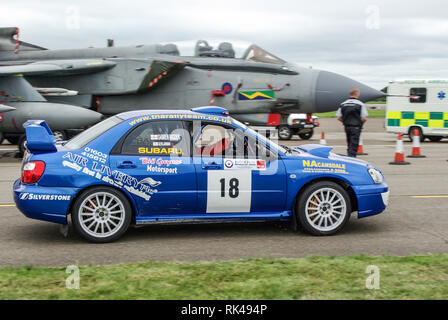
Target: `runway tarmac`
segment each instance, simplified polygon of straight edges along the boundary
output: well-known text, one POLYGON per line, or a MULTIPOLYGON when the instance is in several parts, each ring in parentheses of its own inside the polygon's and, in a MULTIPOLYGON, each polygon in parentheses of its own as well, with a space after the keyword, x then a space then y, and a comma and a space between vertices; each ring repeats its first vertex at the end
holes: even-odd
MULTIPOLYGON (((58 225, 25 218, 13 205, 11 186, 13 181, 20 176, 20 159, 13 158, 13 151, 3 151, 15 148, 9 145, 0 146, 0 265, 44 265, 65 266, 71 264, 104 264, 150 260, 209 261, 268 256, 283 257, 301 257, 313 255, 349 255, 358 254, 379 255, 383 254, 400 255, 436 253, 448 253, 448 138, 439 143, 423 142, 422 151, 426 158, 409 160, 413 164, 406 166, 393 166, 388 164, 394 157, 395 136, 384 132, 383 119, 370 119, 363 134, 365 150, 369 155, 359 157, 377 165, 384 173, 391 190, 390 204, 386 211, 380 215, 358 220, 354 213, 343 232, 331 237, 314 237, 301 232, 293 233, 286 224, 261 223, 251 224, 170 226, 147 226, 129 230, 125 236, 117 242, 108 244, 88 244, 71 229, 68 238, 64 238, 59 234, 58 225)), ((334 146, 337 153, 345 153, 345 138, 342 128, 335 119, 321 119, 321 126, 311 140, 305 142, 296 137, 284 144, 293 145, 319 142, 321 129, 325 131, 327 143, 334 146)), ((406 155, 410 153, 412 144, 405 142, 406 155)))

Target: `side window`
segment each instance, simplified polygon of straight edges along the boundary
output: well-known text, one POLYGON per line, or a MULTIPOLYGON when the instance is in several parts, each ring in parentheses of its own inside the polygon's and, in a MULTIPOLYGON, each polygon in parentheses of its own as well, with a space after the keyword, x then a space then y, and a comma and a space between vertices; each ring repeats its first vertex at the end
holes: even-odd
POLYGON ((264 145, 255 138, 239 129, 215 124, 204 124, 203 122, 200 128, 195 128, 193 136, 193 151, 195 156, 228 158, 251 159, 263 159, 268 160, 271 155, 264 145))
POLYGON ((410 91, 410 102, 413 103, 424 103, 426 102, 427 90, 426 88, 411 88, 410 91))
POLYGON ((132 131, 125 139, 122 145, 121 154, 136 155, 171 156, 190 156, 190 136, 189 131, 186 130, 182 121, 152 121, 139 126, 132 131))

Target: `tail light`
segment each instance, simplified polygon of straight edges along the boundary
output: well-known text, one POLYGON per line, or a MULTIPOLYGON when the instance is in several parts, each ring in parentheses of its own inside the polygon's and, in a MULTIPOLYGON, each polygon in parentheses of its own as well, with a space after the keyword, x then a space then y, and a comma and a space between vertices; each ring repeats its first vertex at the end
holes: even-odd
POLYGON ((45 163, 42 161, 31 161, 26 163, 25 163, 22 170, 22 182, 29 184, 35 183, 40 179, 44 172, 45 168, 45 163))

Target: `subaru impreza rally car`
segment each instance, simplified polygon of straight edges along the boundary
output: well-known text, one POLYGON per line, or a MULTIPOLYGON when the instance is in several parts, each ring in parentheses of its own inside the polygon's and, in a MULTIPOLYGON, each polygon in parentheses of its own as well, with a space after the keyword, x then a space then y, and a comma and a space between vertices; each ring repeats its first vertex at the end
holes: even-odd
POLYGON ((29 120, 25 125, 27 138, 26 151, 22 166, 22 177, 13 183, 14 198, 18 208, 28 217, 66 225, 70 214, 73 226, 85 239, 95 242, 110 242, 122 236, 130 225, 166 223, 245 222, 258 221, 291 221, 293 228, 301 227, 313 235, 333 235, 343 228, 353 211, 361 218, 381 213, 387 205, 389 192, 381 172, 367 162, 334 154, 331 147, 311 144, 293 148, 279 145, 230 117, 225 109, 218 107, 201 107, 186 111, 147 110, 122 113, 104 120, 66 142, 57 142, 44 120, 29 120))

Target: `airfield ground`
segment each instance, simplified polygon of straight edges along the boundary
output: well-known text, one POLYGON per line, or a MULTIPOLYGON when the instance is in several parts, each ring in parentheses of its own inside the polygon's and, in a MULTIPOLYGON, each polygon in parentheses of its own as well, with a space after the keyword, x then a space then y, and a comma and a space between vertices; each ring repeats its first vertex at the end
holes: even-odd
MULTIPOLYGON (((338 235, 331 237, 315 237, 302 233, 294 233, 282 224, 252 224, 169 226, 148 226, 129 230, 123 238, 112 244, 91 244, 84 241, 71 229, 68 238, 63 238, 58 231, 58 225, 25 218, 14 206, 11 189, 12 182, 20 176, 20 160, 13 157, 13 147, 5 144, 0 147, 0 245, 0 265, 7 266, 35 265, 54 266, 66 266, 70 264, 107 264, 153 260, 164 261, 217 261, 264 257, 277 257, 294 258, 314 255, 339 256, 364 254, 369 255, 399 255, 448 253, 448 138, 438 143, 426 142, 422 143, 422 151, 426 158, 409 160, 413 163, 407 166, 392 166, 387 163, 394 158, 395 136, 384 131, 384 118, 369 119, 363 134, 366 156, 359 157, 377 165, 384 173, 391 190, 390 206, 380 215, 358 220, 354 214, 344 230, 338 235)), ((295 138, 285 144, 296 145, 310 142, 318 144, 321 130, 325 130, 327 142, 339 153, 345 153, 345 138, 341 125, 334 119, 321 119, 321 126, 311 140, 306 142, 295 138)), ((411 150, 410 142, 405 142, 405 150, 408 155, 411 150)))

